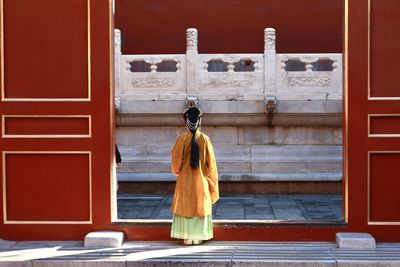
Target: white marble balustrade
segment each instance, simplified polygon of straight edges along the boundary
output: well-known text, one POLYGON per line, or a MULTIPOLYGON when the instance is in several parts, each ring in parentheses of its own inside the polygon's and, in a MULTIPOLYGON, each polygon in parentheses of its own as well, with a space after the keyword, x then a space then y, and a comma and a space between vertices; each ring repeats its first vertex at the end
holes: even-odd
POLYGON ((198 89, 199 93, 210 94, 263 94, 264 71, 263 60, 263 54, 200 54, 198 57, 198 89), (213 62, 218 61, 226 65, 226 71, 209 71, 209 62, 213 62), (254 70, 250 71, 235 71, 235 66, 245 65, 244 62, 250 62, 253 66, 254 70))
POLYGON ((191 28, 186 31, 187 43, 187 49, 186 54, 146 55, 121 55, 120 30, 115 30, 116 97, 121 99, 138 100, 183 100, 188 95, 194 95, 204 100, 258 100, 262 100, 267 96, 274 97, 278 100, 312 100, 325 101, 342 99, 342 54, 277 54, 275 44, 275 30, 271 28, 264 29, 264 53, 256 54, 199 54, 197 47, 198 41, 196 29, 191 28))
POLYGON ((186 60, 185 55, 172 55, 122 55, 121 58, 121 95, 140 93, 140 94, 164 92, 165 93, 186 93, 186 60), (143 62, 149 65, 150 71, 148 72, 132 72, 131 70, 133 62, 143 62), (158 64, 166 61, 175 63, 176 71, 169 71, 157 72, 158 64))
POLYGON ((342 54, 276 54, 276 78, 277 98, 281 100, 341 100, 343 88, 342 83, 342 54), (298 66, 300 66, 299 70, 293 71, 285 69, 285 68, 289 67, 290 62, 294 63, 298 66))

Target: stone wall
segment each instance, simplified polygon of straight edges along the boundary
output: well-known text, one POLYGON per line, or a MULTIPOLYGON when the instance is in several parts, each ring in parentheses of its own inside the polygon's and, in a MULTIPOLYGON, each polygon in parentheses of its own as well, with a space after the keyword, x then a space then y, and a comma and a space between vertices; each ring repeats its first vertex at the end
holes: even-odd
MULTIPOLYGON (((338 125, 324 125, 310 126, 294 125, 268 126, 264 125, 250 126, 231 125, 227 126, 209 126, 204 118, 204 125, 201 130, 210 137, 214 145, 221 181, 280 181, 325 182, 330 181, 340 182, 342 178, 342 128, 338 125)), ((182 126, 169 126, 165 125, 151 126, 117 126, 117 140, 123 159, 123 168, 119 174, 119 181, 140 181, 144 182, 155 181, 174 181, 175 177, 170 173, 170 151, 178 135, 187 129, 182 126)), ((157 115, 151 116, 147 115, 147 120, 157 120, 157 115)), ((177 120, 181 119, 180 115, 174 115, 178 116, 177 120)))
MULTIPOLYGON (((215 146, 226 145, 244 146, 259 145, 342 145, 342 131, 341 127, 310 127, 297 126, 283 127, 269 127, 265 126, 257 127, 210 127, 204 126, 201 130, 209 136, 215 146)), ((170 127, 166 126, 154 127, 128 127, 122 126, 117 128, 116 135, 119 146, 172 146, 179 134, 186 131, 186 127, 170 127)))

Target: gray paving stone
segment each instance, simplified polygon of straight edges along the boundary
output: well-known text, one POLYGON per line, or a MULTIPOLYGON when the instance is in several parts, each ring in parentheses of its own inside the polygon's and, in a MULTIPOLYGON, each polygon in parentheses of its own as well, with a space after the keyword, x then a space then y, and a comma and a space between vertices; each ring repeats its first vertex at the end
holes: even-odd
POLYGON ((1 251, 0 267, 18 266, 25 267, 71 267, 140 266, 246 266, 299 266, 330 266, 357 267, 376 266, 380 267, 387 266, 391 267, 400 266, 400 243, 377 244, 376 249, 337 249, 334 242, 249 242, 227 241, 210 241, 198 246, 186 246, 178 242, 172 242, 158 241, 154 242, 136 241, 127 242, 118 249, 112 248, 108 249, 84 248, 81 242, 19 242, 11 247, 1 251))
MULTIPOLYGON (((213 219, 244 219, 255 220, 259 218, 262 220, 270 220, 274 219, 281 220, 339 220, 342 218, 341 209, 342 206, 340 197, 332 198, 336 200, 331 202, 332 196, 328 195, 266 195, 233 195, 221 196, 220 200, 213 206, 213 219), (321 207, 314 207, 314 205, 321 205, 325 205, 321 207)), ((171 219, 172 217, 170 210, 172 195, 129 195, 125 194, 120 196, 118 203, 119 219, 171 219)))
POLYGON ((26 250, 38 248, 45 248, 62 247, 63 249, 67 249, 75 247, 83 247, 83 242, 81 241, 19 241, 21 242, 16 242, 12 247, 12 249, 19 250, 26 250))
POLYGON ((1 260, 0 258, 0 267, 32 267, 32 262, 30 261, 13 261, 1 260))
POLYGON ((9 241, 1 239, 0 240, 0 249, 8 248, 15 244, 17 243, 14 241, 9 241))
POLYGON ((275 216, 271 215, 270 216, 262 214, 256 215, 258 214, 252 214, 250 215, 245 215, 247 216, 243 219, 250 220, 275 220, 276 218, 275 216))
POLYGON ((125 267, 125 261, 109 260, 103 259, 105 260, 95 262, 91 262, 87 260, 82 259, 80 260, 75 260, 71 261, 67 260, 41 260, 33 261, 33 263, 32 267, 125 267))
MULTIPOLYGON (((236 172, 220 172, 219 175, 220 181, 316 181, 342 181, 342 172, 263 172, 259 173, 255 172, 245 172, 250 168, 246 162, 242 165, 238 164, 236 167, 236 172)), ((158 171, 165 171, 163 172, 118 172, 117 176, 119 182, 140 181, 148 182, 151 181, 176 181, 176 176, 169 172, 169 164, 162 162, 157 168, 158 171)), ((135 167, 128 166, 126 170, 130 170, 135 167)), ((154 161, 148 164, 155 164, 154 161)), ((225 170, 229 166, 224 166, 225 170)), ((142 164, 141 166, 137 168, 143 168, 142 164)), ((144 167, 146 169, 146 163, 144 167)), ((230 169, 234 171, 235 169, 230 169)))
POLYGON ((359 261, 351 260, 337 260, 337 266, 340 267, 368 267, 372 266, 377 267, 400 267, 400 260, 386 260, 382 259, 380 260, 357 260, 359 261))

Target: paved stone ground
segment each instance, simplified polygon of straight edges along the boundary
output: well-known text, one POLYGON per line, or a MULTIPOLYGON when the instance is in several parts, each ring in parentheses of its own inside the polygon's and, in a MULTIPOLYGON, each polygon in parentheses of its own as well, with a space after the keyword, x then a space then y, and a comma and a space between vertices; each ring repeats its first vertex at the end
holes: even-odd
MULTIPOLYGON (((213 219, 244 220, 316 220, 320 221, 329 220, 342 220, 342 195, 286 195, 264 194, 257 194, 255 195, 229 195, 221 196, 220 200, 213 206, 213 219)), ((171 219, 172 215, 170 211, 171 200, 172 196, 159 194, 158 195, 120 194, 118 197, 118 219, 171 219)))
POLYGON ((201 267, 258 266, 283 267, 287 266, 300 267, 356 267, 381 266, 400 267, 400 243, 378 243, 376 249, 338 249, 335 243, 327 242, 243 242, 209 241, 197 246, 188 246, 176 241, 164 242, 151 242, 135 241, 125 242, 122 247, 114 248, 83 248, 83 242, 71 241, 30 241, 16 242, 0 240, 0 267, 107 267, 166 266, 164 267, 179 266, 201 267))

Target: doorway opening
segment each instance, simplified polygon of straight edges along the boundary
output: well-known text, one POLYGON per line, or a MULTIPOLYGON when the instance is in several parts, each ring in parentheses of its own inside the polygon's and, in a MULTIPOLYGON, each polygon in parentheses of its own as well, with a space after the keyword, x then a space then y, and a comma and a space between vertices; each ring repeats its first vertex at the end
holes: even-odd
MULTIPOLYGON (((241 9, 242 17, 233 19, 230 32, 217 27, 218 17, 211 24, 210 13, 201 17, 182 17, 178 26, 167 22, 175 11, 159 1, 157 10, 137 1, 115 0, 115 49, 117 116, 116 140, 122 155, 122 166, 118 171, 117 220, 129 222, 169 222, 172 217, 170 206, 176 178, 170 172, 170 152, 177 136, 186 130, 181 114, 188 103, 196 102, 203 112, 202 131, 208 135, 214 144, 220 180, 220 200, 213 208, 214 222, 342 223, 344 219, 343 202, 343 148, 342 144, 343 106, 343 58, 341 39, 343 8, 342 0, 320 4, 319 9, 311 9, 308 3, 302 3, 305 13, 294 18, 301 20, 301 16, 318 18, 320 23, 303 20, 312 30, 311 39, 299 34, 293 24, 286 24, 284 16, 271 18, 258 25, 259 21, 250 15, 258 1, 249 2, 241 9), (131 14, 142 9, 147 11, 140 13, 152 16, 152 22, 142 29, 137 26, 147 20, 144 16, 131 14), (246 30, 238 26, 246 18, 246 30), (317 16, 310 16, 310 12, 318 12, 317 16), (186 26, 199 25, 197 29, 186 26), (255 34, 252 29, 262 29, 255 34), (325 14, 333 14, 329 20, 325 14), (246 31, 249 36, 243 41, 246 31), (128 9, 135 6, 135 12, 128 9)), ((280 10, 277 14, 284 14, 294 7, 283 4, 271 4, 262 12, 264 17, 275 9, 280 10)), ((175 4, 187 9, 186 15, 195 10, 183 1, 175 4)), ((209 7, 212 1, 204 1, 204 12, 211 12, 209 7)), ((197 15, 202 7, 196 6, 197 15)))

